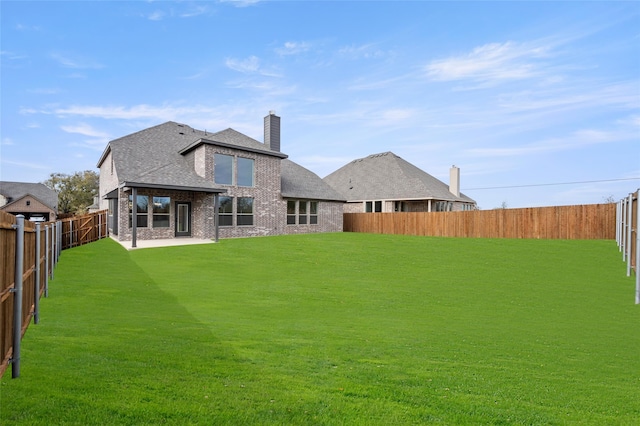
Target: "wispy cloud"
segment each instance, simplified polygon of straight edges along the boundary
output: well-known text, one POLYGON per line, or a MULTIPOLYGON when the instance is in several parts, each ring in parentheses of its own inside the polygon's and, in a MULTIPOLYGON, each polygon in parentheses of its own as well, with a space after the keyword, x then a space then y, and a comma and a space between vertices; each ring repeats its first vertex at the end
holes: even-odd
POLYGON ((78 69, 99 69, 104 67, 103 65, 91 59, 65 54, 58 52, 54 52, 50 54, 50 57, 60 64, 62 66, 67 68, 78 69))
POLYGON ((26 25, 19 23, 17 25, 16 23, 15 29, 19 31, 41 31, 42 29, 41 27, 32 25, 26 25))
POLYGON ((248 7, 257 4, 264 0, 219 0, 220 3, 228 3, 237 7, 248 7))
POLYGON ((92 137, 97 138, 110 138, 110 135, 108 133, 94 129, 93 127, 85 123, 81 123, 76 125, 70 126, 59 126, 62 130, 68 133, 74 133, 92 137))
POLYGON ((32 94, 43 95, 53 95, 61 93, 61 89, 57 88, 36 88, 34 89, 28 89, 27 92, 32 94))
POLYGON ((229 68, 235 71, 245 74, 257 74, 270 77, 280 77, 281 75, 277 72, 271 69, 266 68, 261 66, 260 59, 253 55, 245 59, 229 58, 225 59, 225 65, 229 68))
POLYGON ((548 153, 561 151, 581 149, 592 145, 610 143, 627 140, 633 137, 631 133, 624 131, 605 131, 593 129, 584 129, 576 131, 569 135, 563 138, 552 138, 518 146, 510 147, 484 148, 475 148, 466 150, 466 153, 472 156, 487 157, 510 157, 523 156, 548 153))
POLYGON ((47 163, 47 165, 35 163, 24 162, 8 160, 3 158, 1 161, 4 164, 22 167, 23 168, 41 170, 49 170, 51 167, 47 163))
POLYGON ((145 16, 147 19, 153 21, 159 21, 163 19, 166 15, 165 11, 157 10, 145 16))
POLYGON ((311 44, 307 42, 297 42, 289 41, 284 43, 284 45, 275 49, 276 53, 282 56, 295 55, 300 54, 307 51, 311 48, 311 44))
POLYGON ((247 74, 251 73, 255 73, 259 71, 260 67, 260 61, 258 57, 254 56, 251 56, 245 59, 227 58, 224 64, 229 68, 233 70, 247 74))
POLYGON ((204 5, 196 5, 198 6, 193 6, 185 12, 181 13, 179 16, 182 18, 189 18, 198 16, 203 15, 209 12, 209 10, 208 6, 204 5))
POLYGON ((369 44, 356 45, 354 44, 340 48, 338 52, 341 55, 350 59, 359 59, 363 58, 367 59, 384 57, 388 54, 380 49, 373 43, 367 43, 369 44))
POLYGON ((436 81, 472 80, 475 81, 495 81, 521 79, 529 78, 537 74, 539 61, 549 55, 549 47, 542 45, 510 42, 486 44, 475 48, 470 53, 434 60, 425 66, 427 78, 436 81))
POLYGON ((5 58, 9 60, 18 60, 27 58, 28 56, 26 55, 13 52, 4 50, 3 50, 1 51, 0 52, 0 57, 5 58))

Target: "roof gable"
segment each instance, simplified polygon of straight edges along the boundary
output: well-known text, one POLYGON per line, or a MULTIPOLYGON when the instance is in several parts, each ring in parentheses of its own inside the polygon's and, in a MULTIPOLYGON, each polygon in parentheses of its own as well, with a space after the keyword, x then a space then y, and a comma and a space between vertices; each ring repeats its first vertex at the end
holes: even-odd
POLYGON ((53 210, 57 212, 58 200, 58 195, 56 191, 51 189, 45 185, 41 183, 12 182, 6 181, 0 181, 0 192, 7 200, 7 205, 12 204, 12 203, 29 195, 36 199, 53 210))
POLYGON ((391 152, 385 152, 354 160, 323 179, 349 201, 392 199, 430 199, 456 201, 473 202, 473 200, 463 194, 459 198, 449 191, 448 185, 391 152))

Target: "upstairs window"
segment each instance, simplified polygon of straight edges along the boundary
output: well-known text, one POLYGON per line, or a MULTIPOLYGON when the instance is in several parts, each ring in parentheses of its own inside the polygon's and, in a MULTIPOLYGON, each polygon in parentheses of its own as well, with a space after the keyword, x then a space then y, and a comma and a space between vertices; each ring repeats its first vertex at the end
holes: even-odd
POLYGON ((250 187, 254 187, 254 160, 246 158, 238 157, 237 160, 237 172, 238 170, 237 182, 238 186, 250 187))
POLYGON ((214 154, 214 181, 216 184, 227 185, 233 185, 233 156, 222 154, 214 154))

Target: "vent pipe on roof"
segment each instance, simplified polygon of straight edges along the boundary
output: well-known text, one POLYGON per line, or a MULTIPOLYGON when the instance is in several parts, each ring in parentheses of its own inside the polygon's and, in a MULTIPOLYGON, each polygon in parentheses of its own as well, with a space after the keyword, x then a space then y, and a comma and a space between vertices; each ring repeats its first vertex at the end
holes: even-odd
POLYGON ((273 151, 280 152, 280 116, 275 115, 275 111, 269 111, 269 115, 264 118, 264 142, 267 147, 273 151))
POLYGON ((450 168, 450 178, 449 191, 457 197, 460 197, 460 169, 454 165, 450 168))

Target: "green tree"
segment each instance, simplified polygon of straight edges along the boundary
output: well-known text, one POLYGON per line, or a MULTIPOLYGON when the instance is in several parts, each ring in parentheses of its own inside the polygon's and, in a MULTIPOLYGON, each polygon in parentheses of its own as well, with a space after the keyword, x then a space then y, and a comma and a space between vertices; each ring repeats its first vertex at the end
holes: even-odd
POLYGON ((82 172, 77 172, 72 175, 60 173, 52 173, 49 179, 42 183, 58 193, 58 212, 61 214, 81 214, 86 213, 88 207, 92 205, 94 196, 98 195, 99 185, 99 176, 96 172, 87 170, 82 172))

